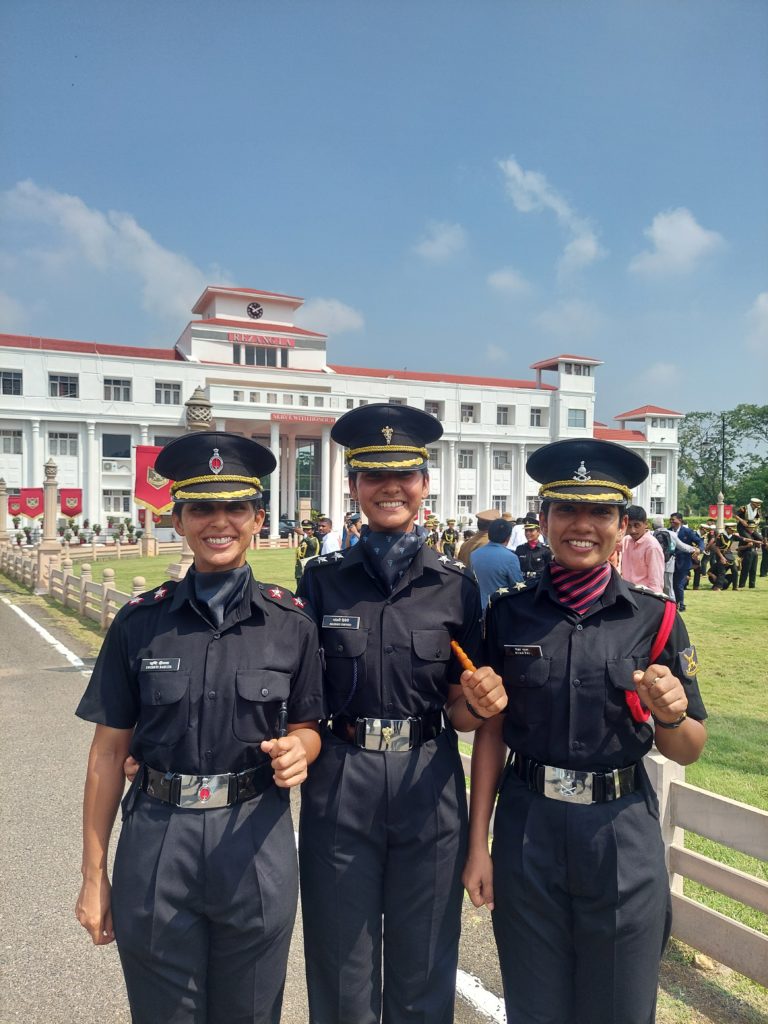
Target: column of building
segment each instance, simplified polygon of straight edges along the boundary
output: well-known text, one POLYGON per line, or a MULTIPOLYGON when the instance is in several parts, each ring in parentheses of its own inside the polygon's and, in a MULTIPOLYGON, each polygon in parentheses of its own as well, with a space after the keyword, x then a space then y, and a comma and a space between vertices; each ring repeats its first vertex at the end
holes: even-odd
POLYGON ((85 478, 87 482, 87 503, 85 507, 85 512, 92 525, 101 521, 101 502, 100 483, 101 479, 100 464, 96 435, 96 422, 92 420, 86 421, 87 437, 84 454, 85 478))
POLYGON ((280 433, 279 422, 270 422, 270 448, 276 460, 276 465, 270 477, 270 489, 269 514, 270 522, 269 539, 277 539, 279 535, 280 495, 281 454, 280 449, 280 433))

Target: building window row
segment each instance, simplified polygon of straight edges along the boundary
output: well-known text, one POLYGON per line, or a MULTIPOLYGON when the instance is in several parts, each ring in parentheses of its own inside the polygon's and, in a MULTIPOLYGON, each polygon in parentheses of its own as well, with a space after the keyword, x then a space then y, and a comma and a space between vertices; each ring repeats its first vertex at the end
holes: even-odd
POLYGON ((592 367, 580 363, 564 362, 564 373, 571 375, 587 376, 587 377, 592 375, 592 367))
POLYGON ((52 456, 77 456, 79 451, 79 443, 77 433, 61 432, 50 432, 48 436, 49 444, 49 454, 52 456))
POLYGON ((22 395, 23 391, 23 375, 21 371, 0 370, 0 394, 9 396, 22 395))
POLYGON ((581 409, 569 408, 567 422, 569 428, 586 428, 586 409, 581 409))
POLYGON ((130 511, 131 494, 130 490, 124 490, 108 489, 102 491, 102 508, 104 512, 111 513, 125 513, 130 511))
POLYGON ((104 401, 127 402, 132 402, 132 380, 123 378, 104 378, 104 401))
POLYGON ((13 430, 0 430, 0 451, 3 454, 22 454, 22 432, 13 430))
POLYGON ((651 427, 653 428, 674 429, 676 425, 675 419, 662 417, 661 418, 655 417, 651 419, 651 427))
POLYGON ((49 374, 49 396, 56 398, 72 398, 77 399, 79 396, 79 380, 77 375, 55 374, 49 374))

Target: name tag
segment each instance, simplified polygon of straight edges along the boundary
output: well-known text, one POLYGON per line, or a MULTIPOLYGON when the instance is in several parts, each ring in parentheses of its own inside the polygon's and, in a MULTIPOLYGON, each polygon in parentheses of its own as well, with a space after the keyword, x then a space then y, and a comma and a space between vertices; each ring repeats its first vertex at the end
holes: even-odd
POLYGON ((159 658, 155 659, 150 658, 141 660, 140 672, 162 672, 164 671, 171 672, 179 671, 180 667, 180 658, 161 659, 159 658))
POLYGON ((504 650, 505 656, 522 657, 542 657, 542 649, 540 645, 505 645, 504 650))
POLYGON ((359 616, 328 615, 324 615, 322 621, 322 628, 327 628, 360 629, 360 623, 361 621, 359 616))

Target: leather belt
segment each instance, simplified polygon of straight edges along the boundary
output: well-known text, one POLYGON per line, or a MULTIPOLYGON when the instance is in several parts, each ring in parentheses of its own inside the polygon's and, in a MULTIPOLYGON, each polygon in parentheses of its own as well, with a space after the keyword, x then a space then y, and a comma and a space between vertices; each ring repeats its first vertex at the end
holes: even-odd
POLYGON ((442 710, 433 710, 422 715, 401 719, 356 717, 341 715, 333 716, 329 726, 334 735, 359 748, 368 750, 406 752, 438 736, 443 730, 442 710))
POLYGON ((270 762, 239 773, 226 773, 214 775, 192 775, 156 770, 147 765, 142 766, 141 790, 151 797, 174 806, 202 810, 232 806, 261 794, 273 783, 274 776, 270 762))
POLYGON ((636 790, 636 764, 606 772, 590 772, 559 768, 546 765, 518 753, 513 753, 510 760, 510 767, 526 784, 530 790, 548 798, 570 803, 589 804, 613 801, 636 790))

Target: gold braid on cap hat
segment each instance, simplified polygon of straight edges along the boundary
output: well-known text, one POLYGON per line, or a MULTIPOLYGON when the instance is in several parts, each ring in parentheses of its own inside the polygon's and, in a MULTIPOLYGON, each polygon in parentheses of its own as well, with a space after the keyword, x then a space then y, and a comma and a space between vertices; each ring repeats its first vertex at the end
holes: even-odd
POLYGON ((612 481, 591 479, 587 480, 579 480, 569 479, 567 480, 558 480, 543 484, 539 487, 539 496, 556 500, 571 501, 575 496, 571 493, 559 493, 550 489, 558 487, 567 488, 590 486, 600 486, 613 488, 613 493, 601 494, 582 494, 578 496, 580 500, 608 503, 616 501, 616 491, 628 501, 632 500, 632 491, 627 487, 612 481))
POLYGON ((429 454, 427 448, 412 446, 399 445, 395 446, 369 446, 346 450, 345 459, 351 469, 377 469, 411 467, 420 466, 423 461, 428 459, 429 454), (357 459, 356 455, 375 452, 386 453, 414 452, 422 457, 405 460, 389 460, 385 462, 373 462, 357 459))
POLYGON ((173 499, 185 499, 196 498, 212 500, 235 500, 239 498, 253 497, 255 493, 261 493, 261 482, 259 478, 232 474, 226 475, 214 475, 210 474, 176 481, 171 485, 170 492, 173 499), (234 491, 208 492, 186 492, 183 488, 193 485, 214 482, 241 482, 251 485, 247 488, 234 491))

